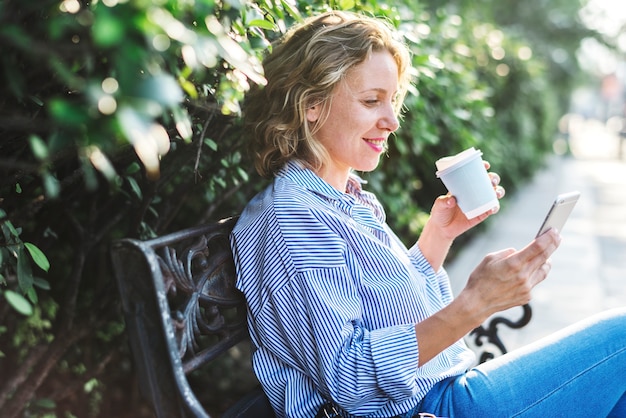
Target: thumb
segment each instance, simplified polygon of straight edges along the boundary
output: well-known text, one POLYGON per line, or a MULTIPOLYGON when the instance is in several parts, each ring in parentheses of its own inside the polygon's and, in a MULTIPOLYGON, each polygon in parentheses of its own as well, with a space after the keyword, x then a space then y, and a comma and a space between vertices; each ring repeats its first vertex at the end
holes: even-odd
POLYGON ((433 213, 438 212, 444 212, 448 210, 452 209, 456 207, 456 198, 449 194, 445 194, 447 195, 442 195, 437 198, 434 203, 432 211, 433 213))
POLYGON ((444 226, 449 224, 454 218, 456 211, 457 205, 455 197, 451 195, 447 194, 438 197, 435 201, 431 210, 431 217, 437 225, 444 226))

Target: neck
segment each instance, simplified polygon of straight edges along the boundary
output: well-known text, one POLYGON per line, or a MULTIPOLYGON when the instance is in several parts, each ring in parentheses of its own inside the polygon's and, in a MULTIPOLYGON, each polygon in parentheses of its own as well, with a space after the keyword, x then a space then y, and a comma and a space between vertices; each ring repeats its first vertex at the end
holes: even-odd
POLYGON ((347 188, 348 180, 350 175, 350 171, 345 172, 331 172, 323 168, 320 170, 316 171, 316 174, 325 181, 340 192, 345 193, 347 188))

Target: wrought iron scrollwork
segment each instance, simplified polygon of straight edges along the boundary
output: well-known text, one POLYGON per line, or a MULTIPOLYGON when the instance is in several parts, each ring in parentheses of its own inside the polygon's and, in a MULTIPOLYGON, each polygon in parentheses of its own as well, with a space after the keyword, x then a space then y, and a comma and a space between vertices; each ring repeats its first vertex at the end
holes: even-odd
POLYGON ((215 355, 215 351, 220 351, 228 347, 218 345, 215 341, 238 340, 242 332, 246 332, 245 303, 242 295, 235 287, 235 279, 234 265, 228 242, 230 227, 177 243, 176 247, 166 246, 159 249, 158 257, 171 314, 179 355, 185 364, 186 372, 203 362, 202 357, 215 355))
MULTIPOLYGON (((479 347, 483 346, 485 339, 499 350, 501 354, 506 354, 507 350, 498 333, 499 331, 498 326, 502 324, 512 329, 519 329, 527 325, 530 321, 532 317, 532 308, 527 304, 522 306, 523 310, 522 316, 518 321, 513 321, 507 318, 500 316, 495 317, 490 320, 486 327, 482 325, 473 330, 473 331, 469 334, 475 336, 474 343, 479 347)), ((479 362, 483 363, 496 357, 496 354, 486 348, 480 355, 479 362)))

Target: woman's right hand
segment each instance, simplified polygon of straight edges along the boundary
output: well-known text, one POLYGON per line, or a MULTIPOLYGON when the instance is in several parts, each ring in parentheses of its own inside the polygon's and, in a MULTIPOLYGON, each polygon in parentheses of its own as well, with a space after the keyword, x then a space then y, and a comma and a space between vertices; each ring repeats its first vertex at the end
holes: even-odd
POLYGON ((550 230, 533 241, 521 250, 508 249, 488 254, 470 275, 467 285, 451 303, 430 317, 415 325, 416 338, 419 342, 419 366, 425 364, 446 348, 483 323, 494 313, 530 302, 532 289, 547 277, 550 267, 549 258, 559 245, 561 240, 560 236, 556 230, 550 230))
POLYGON ((468 302, 475 304, 475 309, 486 314, 485 319, 494 313, 516 306, 524 305, 530 301, 532 289, 546 278, 551 268, 550 257, 560 244, 561 238, 557 230, 552 229, 534 240, 524 248, 520 250, 508 249, 488 254, 470 275, 468 282, 463 292, 465 297, 470 297, 468 302))

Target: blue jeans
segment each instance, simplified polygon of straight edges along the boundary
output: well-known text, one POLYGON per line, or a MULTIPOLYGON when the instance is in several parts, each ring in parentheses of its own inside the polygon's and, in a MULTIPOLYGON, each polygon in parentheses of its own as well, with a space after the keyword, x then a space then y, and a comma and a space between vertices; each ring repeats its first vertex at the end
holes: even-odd
POLYGON ((426 396, 416 410, 405 416, 417 416, 417 412, 428 412, 440 417, 497 418, 523 417, 544 418, 564 417, 571 418, 626 417, 626 309, 617 309, 593 317, 565 329, 552 336, 473 368, 465 374, 441 381, 426 396))

